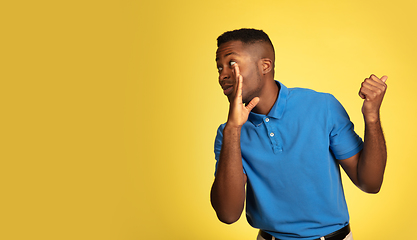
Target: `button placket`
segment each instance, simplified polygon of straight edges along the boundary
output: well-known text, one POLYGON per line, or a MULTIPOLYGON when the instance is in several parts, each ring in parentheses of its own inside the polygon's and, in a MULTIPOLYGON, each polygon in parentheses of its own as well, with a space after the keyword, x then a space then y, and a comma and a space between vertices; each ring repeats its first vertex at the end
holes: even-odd
POLYGON ((269 136, 268 137, 272 146, 274 153, 280 153, 282 152, 282 148, 281 147, 278 143, 279 137, 277 130, 272 123, 271 119, 267 117, 263 119, 269 136))
POLYGON ((275 135, 274 130, 272 124, 270 124, 270 119, 266 117, 267 118, 264 118, 265 125, 267 130, 267 132, 269 136, 270 142, 272 146, 273 150, 274 149, 277 147, 277 143, 274 137, 275 135))

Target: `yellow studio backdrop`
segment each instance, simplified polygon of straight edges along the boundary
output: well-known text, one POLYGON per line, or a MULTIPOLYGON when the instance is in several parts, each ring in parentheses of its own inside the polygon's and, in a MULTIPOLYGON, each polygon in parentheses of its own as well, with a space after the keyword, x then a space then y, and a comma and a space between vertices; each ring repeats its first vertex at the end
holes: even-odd
POLYGON ((384 239, 414 239, 417 212, 415 186, 417 179, 416 146, 416 84, 415 75, 417 47, 417 2, 412 0, 378 1, 238 1, 40 1, 1 1, 0 6, 0 140, 0 239, 208 239, 255 239, 257 231, 249 226, 244 216, 232 226, 218 222, 209 202, 209 192, 214 176, 214 138, 218 125, 226 121, 228 104, 218 84, 215 61, 216 37, 225 31, 245 27, 261 28, 268 33, 276 48, 276 79, 291 87, 305 87, 334 94, 345 107, 356 127, 357 131, 363 138, 362 101, 357 94, 361 81, 372 73, 379 76, 388 75, 388 89, 382 108, 382 121, 388 147, 388 161, 384 185, 378 195, 363 194, 343 175, 344 184, 355 240, 384 239))

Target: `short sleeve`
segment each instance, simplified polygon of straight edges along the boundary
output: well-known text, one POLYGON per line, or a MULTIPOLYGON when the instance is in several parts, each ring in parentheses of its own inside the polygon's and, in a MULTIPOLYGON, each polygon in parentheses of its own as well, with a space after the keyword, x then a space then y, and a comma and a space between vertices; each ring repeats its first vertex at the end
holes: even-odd
POLYGON ((216 175, 217 170, 218 162, 220 158, 220 154, 222 146, 223 138, 223 131, 225 124, 223 124, 218 127, 216 137, 215 136, 214 150, 216 162, 215 167, 215 171, 214 175, 216 175))
POLYGON ((215 155, 215 159, 218 161, 220 156, 221 146, 222 148, 223 134, 224 124, 223 124, 218 127, 216 136, 215 140, 214 151, 215 155))
MULTIPOLYGON (((217 130, 217 134, 215 139, 214 148, 215 157, 216 161, 215 170, 215 175, 216 175, 218 163, 220 158, 220 154, 222 146, 223 138, 223 129, 224 131, 225 124, 221 124, 217 130)), ((244 168, 243 171, 246 175, 246 172, 244 168)))
POLYGON ((343 107, 337 99, 333 96, 329 94, 327 98, 328 114, 329 118, 330 136, 330 148, 333 153, 338 160, 346 159, 353 156, 363 149, 363 140, 358 136, 354 130, 354 125, 351 121, 347 113, 343 107))

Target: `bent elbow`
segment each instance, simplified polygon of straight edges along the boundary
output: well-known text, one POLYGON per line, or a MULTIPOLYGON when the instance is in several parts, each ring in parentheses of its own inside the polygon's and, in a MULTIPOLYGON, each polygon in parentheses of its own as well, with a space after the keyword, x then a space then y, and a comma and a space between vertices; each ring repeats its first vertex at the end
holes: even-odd
POLYGON ((372 189, 364 189, 363 191, 369 194, 376 194, 380 192, 380 188, 374 188, 372 189))
POLYGON ((234 223, 239 220, 240 216, 235 216, 231 215, 225 216, 226 215, 220 216, 222 215, 217 214, 218 219, 222 222, 226 224, 230 224, 229 225, 234 223))
POLYGON ((371 194, 375 194, 379 193, 381 189, 381 185, 376 185, 378 186, 362 186, 361 189, 363 191, 366 193, 371 194))

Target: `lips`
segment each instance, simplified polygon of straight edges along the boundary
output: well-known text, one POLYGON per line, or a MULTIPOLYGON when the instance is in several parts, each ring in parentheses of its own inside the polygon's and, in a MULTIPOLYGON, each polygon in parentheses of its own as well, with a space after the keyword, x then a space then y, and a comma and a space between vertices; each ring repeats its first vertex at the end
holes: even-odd
POLYGON ((223 86, 223 91, 225 95, 227 95, 231 94, 233 90, 233 86, 231 85, 229 86, 223 86))

